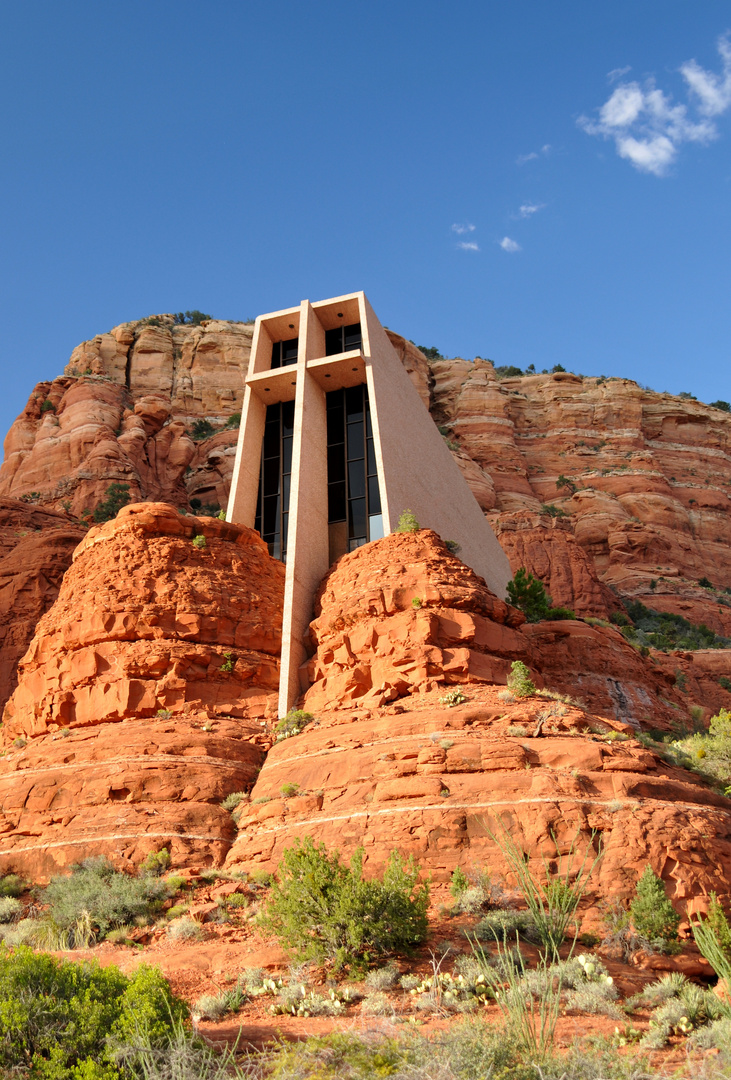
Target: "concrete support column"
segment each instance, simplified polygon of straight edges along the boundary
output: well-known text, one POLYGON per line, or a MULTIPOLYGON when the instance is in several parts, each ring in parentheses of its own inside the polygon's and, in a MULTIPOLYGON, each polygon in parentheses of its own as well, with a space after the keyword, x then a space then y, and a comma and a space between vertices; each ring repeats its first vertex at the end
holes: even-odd
POLYGON ((293 445, 282 638, 279 715, 283 716, 301 693, 300 668, 307 658, 305 636, 312 617, 314 596, 329 567, 328 556, 327 426, 325 393, 307 370, 307 360, 324 356, 325 348, 324 332, 309 302, 304 301, 301 307, 295 402, 293 445))
POLYGON ((261 450, 266 418, 266 404, 246 385, 242 409, 241 422, 235 463, 226 515, 226 520, 253 528, 256 520, 256 511, 261 463, 261 450))

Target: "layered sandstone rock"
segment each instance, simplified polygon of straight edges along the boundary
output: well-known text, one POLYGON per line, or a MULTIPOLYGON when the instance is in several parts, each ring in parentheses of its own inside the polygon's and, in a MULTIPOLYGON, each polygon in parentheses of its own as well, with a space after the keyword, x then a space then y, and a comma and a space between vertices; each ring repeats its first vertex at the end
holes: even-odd
POLYGON ((573 843, 580 850, 601 840, 604 854, 592 881, 593 900, 632 896, 637 879, 648 863, 660 874, 678 911, 705 911, 711 891, 731 897, 731 801, 709 790, 694 775, 668 766, 631 737, 622 742, 605 740, 630 729, 552 699, 503 702, 493 687, 467 686, 468 703, 450 709, 438 703, 438 691, 373 711, 357 709, 324 712, 300 734, 273 746, 238 822, 240 832, 226 860, 228 869, 275 868, 284 848, 306 834, 349 855, 362 844, 368 869, 382 866, 393 849, 414 856, 436 881, 446 881, 457 865, 468 871, 485 865, 498 874, 508 869, 489 831, 505 827, 528 851, 540 877, 543 857, 553 858, 566 855, 573 843))
POLYGON ((340 559, 325 580, 317 600, 317 617, 311 625, 311 638, 316 651, 307 669, 311 684, 304 702, 309 710, 357 701, 376 706, 413 691, 433 688, 440 681, 455 683, 477 679, 505 684, 511 660, 527 657, 526 641, 517 630, 525 616, 493 595, 479 576, 449 552, 440 537, 429 529, 413 533, 397 533, 362 547, 340 559))
POLYGON ((26 651, 35 632, 36 624, 57 597, 63 575, 71 563, 73 552, 86 531, 63 514, 40 509, 14 499, 0 499, 0 710, 4 707, 17 682, 17 663, 26 651))
POLYGON ((153 716, 160 709, 178 712, 188 705, 222 714, 262 718, 269 712, 278 686, 284 566, 269 556, 266 546, 255 531, 213 519, 183 516, 166 504, 137 504, 124 508, 114 520, 90 531, 75 552, 73 565, 66 575, 57 602, 38 624, 36 635, 20 666, 19 684, 4 713, 4 736, 33 736, 56 727, 81 727, 133 716, 153 716))
POLYGON ((182 516, 170 505, 142 504, 126 507, 115 520, 90 531, 77 550, 55 605, 44 615, 20 667, 19 683, 5 710, 2 737, 5 755, 0 762, 0 865, 37 878, 94 852, 137 863, 151 850, 167 845, 176 864, 221 861, 234 835, 230 817, 218 804, 225 795, 250 787, 263 757, 263 720, 275 714, 279 675, 284 566, 271 558, 256 532, 214 519, 182 516))
MULTIPOLYGON (((706 577, 718 588, 713 597, 706 594, 704 614, 709 625, 727 599, 721 590, 731 587, 731 526, 729 517, 731 482, 731 415, 698 402, 644 389, 628 379, 582 378, 568 372, 500 379, 488 361, 443 360, 432 364, 432 414, 459 447, 459 459, 468 458, 489 478, 496 495, 492 508, 484 503, 485 484, 481 481, 479 494, 510 555, 531 557, 531 549, 554 547, 556 533, 548 544, 545 530, 553 524, 547 513, 539 526, 534 519, 547 506, 558 513, 594 565, 599 580, 652 606, 651 580, 673 583, 667 591, 667 610, 678 610, 677 600, 695 592, 699 578, 706 577)), ((556 600, 584 613, 598 614, 596 590, 575 567, 558 582, 553 565, 566 561, 560 552, 532 556, 548 572, 556 600)))

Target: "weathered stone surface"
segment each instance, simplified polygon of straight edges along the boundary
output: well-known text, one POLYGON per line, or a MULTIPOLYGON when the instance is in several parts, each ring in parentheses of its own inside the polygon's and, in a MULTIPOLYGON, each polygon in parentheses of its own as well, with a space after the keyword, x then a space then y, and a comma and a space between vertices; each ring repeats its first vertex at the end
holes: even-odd
POLYGON ((228 715, 262 717, 271 711, 278 683, 284 567, 270 556, 256 532, 214 519, 183 516, 166 504, 138 504, 124 508, 114 520, 90 531, 77 549, 55 605, 39 623, 35 638, 21 663, 19 684, 4 713, 5 737, 38 735, 53 725, 72 728, 137 716, 154 716, 159 709, 181 711, 186 704, 228 715), (205 537, 205 547, 196 547, 191 541, 196 534, 205 537))
POLYGON ((493 595, 479 576, 449 552, 441 539, 429 529, 413 533, 396 533, 360 548, 339 560, 324 581, 317 600, 317 616, 310 628, 316 652, 307 669, 312 684, 304 701, 310 711, 355 702, 376 706, 410 692, 434 688, 439 680, 458 684, 476 679, 505 683, 511 660, 527 657, 526 641, 516 628, 525 620, 522 614, 493 595))
POLYGON ((70 564, 74 550, 86 531, 69 520, 66 515, 39 509, 17 500, 0 498, 0 711, 4 706, 17 683, 17 664, 28 648, 38 621, 56 599, 64 572, 70 564))
POLYGON ((632 896, 636 882, 648 861, 661 876, 678 911, 705 910, 710 892, 731 896, 731 801, 709 790, 694 775, 668 766, 631 737, 623 742, 605 742, 600 733, 627 727, 554 700, 501 703, 493 686, 468 686, 469 703, 452 709, 439 705, 437 691, 373 711, 336 710, 319 713, 318 723, 272 747, 239 821, 239 834, 226 859, 228 869, 273 868, 294 838, 309 835, 347 854, 363 844, 367 869, 381 867, 393 850, 414 855, 435 881, 447 881, 455 867, 489 866, 492 872, 506 871, 505 861, 488 833, 501 823, 526 847, 540 874, 542 857, 555 858, 554 834, 563 858, 575 840, 580 848, 601 836, 605 853, 592 881, 593 899, 632 896), (314 803, 278 797, 284 784, 297 784, 302 794, 317 793, 314 803), (540 737, 532 737, 542 718, 540 737))
POLYGON ((10 746, 0 766, 0 872, 15 871, 38 883, 88 856, 104 854, 119 866, 137 866, 148 854, 166 847, 175 866, 220 865, 236 834, 231 815, 219 805, 228 793, 250 789, 264 757, 261 726, 252 721, 214 718, 193 711, 173 718, 126 719, 117 724, 103 723, 82 729, 49 733, 31 739, 25 747, 10 746))
POLYGON ((6 753, 0 760, 0 864, 37 879, 88 854, 101 853, 138 863, 149 851, 167 845, 176 864, 220 863, 234 835, 231 816, 218 805, 227 793, 250 788, 263 757, 264 719, 275 714, 278 685, 284 571, 255 532, 214 519, 182 516, 170 505, 146 503, 127 507, 112 521, 89 532, 79 546, 54 606, 44 615, 20 667, 20 681, 5 710, 1 739, 6 753), (194 546, 193 536, 205 536, 205 546, 194 546))

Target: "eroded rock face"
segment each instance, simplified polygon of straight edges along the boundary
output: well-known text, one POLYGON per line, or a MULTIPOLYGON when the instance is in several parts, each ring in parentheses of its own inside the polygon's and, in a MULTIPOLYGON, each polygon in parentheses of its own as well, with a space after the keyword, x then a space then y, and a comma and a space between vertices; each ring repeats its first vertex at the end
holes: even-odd
POLYGON ((362 547, 340 559, 325 580, 317 600, 317 616, 310 628, 316 652, 308 668, 311 685, 304 702, 309 710, 356 702, 378 705, 417 690, 430 690, 441 680, 454 683, 479 679, 505 684, 511 660, 527 657, 526 641, 517 630, 525 616, 493 595, 479 576, 449 552, 442 540, 431 529, 412 533, 397 533, 362 547))
POLYGON ((17 682, 17 664, 28 648, 38 621, 56 599, 64 573, 71 563, 73 552, 86 531, 63 514, 43 510, 14 499, 0 499, 0 710, 4 707, 17 682))
POLYGON ((44 615, 20 667, 19 684, 6 707, 1 738, 6 755, 0 760, 0 864, 37 879, 86 855, 100 853, 137 863, 150 851, 166 845, 178 866, 192 861, 220 863, 235 833, 229 814, 218 805, 225 794, 249 788, 263 759, 264 719, 275 715, 279 676, 284 566, 272 558, 256 532, 214 519, 183 516, 169 505, 148 503, 126 507, 115 520, 90 531, 77 550, 54 606, 44 615))
POLYGON ((469 703, 450 709, 438 704, 438 691, 374 711, 340 710, 321 713, 316 724, 272 747, 239 821, 240 832, 226 859, 228 869, 273 868, 296 837, 308 835, 347 854, 363 844, 368 869, 380 868, 393 850, 413 854, 435 881, 447 881, 457 864, 465 869, 488 865, 497 874, 508 869, 489 831, 503 825, 529 851, 540 877, 542 856, 555 857, 554 835, 564 856, 573 842, 581 849, 601 838, 605 853, 592 881, 593 900, 632 896, 637 879, 648 863, 660 874, 678 911, 705 911, 711 890, 728 897, 731 890, 731 801, 709 790, 694 775, 669 767, 632 737, 622 742, 605 742, 602 732, 628 733, 629 728, 560 702, 535 699, 511 704, 498 699, 495 687, 468 686, 469 703))
POLYGON ((565 549, 550 554, 559 536, 546 537, 552 520, 542 507, 567 516, 559 520, 586 553, 599 581, 661 610, 676 610, 685 595, 704 603, 705 622, 720 629, 725 588, 731 587, 731 415, 691 400, 646 390, 628 379, 583 378, 567 373, 498 379, 489 361, 444 360, 432 364, 432 416, 448 428, 450 440, 489 477, 495 492, 493 507, 485 505, 483 480, 475 491, 512 559, 524 557, 548 574, 554 600, 585 614, 600 614, 597 589, 573 560, 568 574, 565 549), (696 584, 701 577, 709 578, 719 591, 703 596, 696 584))
POLYGON ((20 666, 19 684, 4 713, 4 729, 8 736, 34 736, 54 727, 83 727, 133 716, 154 716, 159 709, 179 712, 187 705, 221 714, 261 718, 269 713, 278 687, 284 566, 269 556, 266 546, 255 531, 213 519, 183 516, 166 504, 138 504, 123 508, 116 519, 90 531, 75 552, 73 565, 66 575, 57 602, 38 624, 36 635, 20 666), (205 547, 193 544, 194 537, 203 535, 205 547))

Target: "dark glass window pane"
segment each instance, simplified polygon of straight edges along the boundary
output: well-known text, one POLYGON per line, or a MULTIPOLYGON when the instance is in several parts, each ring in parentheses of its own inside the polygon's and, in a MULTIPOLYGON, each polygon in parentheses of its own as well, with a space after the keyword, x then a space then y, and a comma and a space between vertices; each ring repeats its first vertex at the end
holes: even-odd
POLYGON ((291 469, 293 438, 286 438, 282 440, 282 473, 290 473, 291 469))
POLYGON ((263 464, 263 487, 264 495, 267 496, 278 494, 280 474, 279 460, 276 456, 265 460, 263 464))
POLYGON ((283 509, 286 514, 288 510, 290 493, 291 475, 286 473, 282 478, 282 487, 283 509))
POLYGON ((289 435, 293 434, 294 426, 294 401, 289 401, 281 404, 281 410, 283 435, 289 435))
POLYGON ((366 444, 367 448, 367 471, 370 476, 377 472, 377 466, 374 448, 374 443, 372 439, 368 439, 366 444))
POLYGON ((329 483, 333 483, 340 482, 345 480, 345 459, 344 444, 333 446, 329 446, 327 452, 328 471, 327 476, 329 483))
POLYGON ((339 326, 331 330, 326 331, 325 335, 326 351, 327 356, 338 354, 343 351, 342 340, 342 327, 339 326))
POLYGON ((380 494, 377 475, 368 478, 369 513, 372 515, 379 514, 381 510, 380 494))
POLYGON ((284 550, 286 550, 288 533, 288 513, 284 513, 282 519, 282 545, 284 550))
POLYGON ((345 327, 344 330, 344 347, 343 351, 349 351, 361 347, 362 343, 361 327, 359 322, 345 327))
POLYGON ((365 463, 363 459, 348 461, 348 474, 349 496, 352 499, 359 499, 365 496, 365 463))
POLYGON ((280 542, 277 537, 274 541, 269 544, 269 549, 271 554, 273 558, 277 559, 281 559, 281 546, 280 542))
POLYGON ((348 450, 348 457, 364 457, 364 430, 362 422, 348 423, 348 438, 347 442, 348 450))
POLYGON ((272 348, 272 353, 271 368, 273 369, 281 367, 281 342, 274 342, 272 348))
POLYGON ((328 517, 329 523, 346 520, 346 503, 345 482, 330 484, 328 488, 328 517))
POLYGON ((341 443, 344 441, 344 412, 342 398, 337 407, 328 408, 327 415, 327 438, 328 444, 341 443))
POLYGON ((278 457, 280 450, 280 431, 278 422, 270 422, 268 421, 265 426, 263 445, 263 458, 278 457))
POLYGON ((296 362, 298 353, 298 339, 294 338, 281 343, 282 366, 288 365, 296 362))
POLYGON ((349 537, 367 537, 366 512, 366 502, 365 498, 349 500, 349 537))
POLYGON ((261 534, 261 496, 259 495, 257 506, 257 510, 255 520, 255 524, 254 526, 255 530, 261 534))
POLYGON ((265 497, 263 501, 263 535, 269 538, 279 533, 280 500, 278 495, 265 497))
POLYGON ((350 387, 345 391, 346 411, 348 422, 363 419, 363 386, 350 387))

